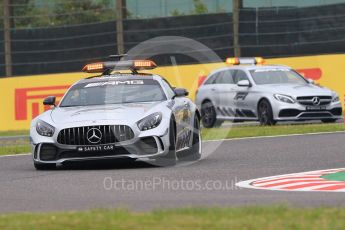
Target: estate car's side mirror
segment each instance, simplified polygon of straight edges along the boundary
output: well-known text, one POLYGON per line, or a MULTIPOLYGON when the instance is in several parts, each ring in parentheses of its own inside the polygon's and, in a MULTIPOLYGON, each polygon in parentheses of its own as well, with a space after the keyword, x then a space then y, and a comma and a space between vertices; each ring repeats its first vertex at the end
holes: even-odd
POLYGON ((46 98, 45 98, 43 102, 44 105, 48 105, 55 106, 56 98, 55 96, 50 96, 46 98))
POLYGON ((176 97, 184 97, 189 95, 189 93, 186 89, 182 88, 174 88, 175 96, 176 97))
POLYGON ((250 87, 251 85, 249 81, 250 80, 242 80, 240 81, 236 84, 240 87, 250 87))

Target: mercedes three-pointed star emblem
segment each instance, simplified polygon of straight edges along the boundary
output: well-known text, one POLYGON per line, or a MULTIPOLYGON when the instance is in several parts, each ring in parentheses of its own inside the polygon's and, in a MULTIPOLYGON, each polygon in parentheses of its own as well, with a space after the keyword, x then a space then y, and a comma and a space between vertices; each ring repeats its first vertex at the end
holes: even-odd
POLYGON ((101 141, 102 137, 102 132, 97 128, 92 128, 88 130, 87 135, 87 139, 90 143, 94 144, 97 144, 101 141))
POLYGON ((313 97, 312 99, 312 103, 315 105, 320 105, 320 101, 321 102, 319 97, 313 97))

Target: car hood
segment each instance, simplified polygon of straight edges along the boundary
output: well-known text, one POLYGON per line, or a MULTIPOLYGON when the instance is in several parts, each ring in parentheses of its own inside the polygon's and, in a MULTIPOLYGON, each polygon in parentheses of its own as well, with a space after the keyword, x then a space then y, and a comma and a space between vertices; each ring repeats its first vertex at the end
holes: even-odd
POLYGON ((117 105, 88 106, 74 107, 58 107, 51 111, 51 118, 54 123, 59 124, 65 124, 70 123, 90 121, 109 120, 118 120, 137 121, 143 117, 147 112, 163 102, 150 102, 146 103, 133 103, 117 105))
POLYGON ((273 85, 268 85, 260 86, 261 89, 266 92, 271 92, 277 94, 281 94, 288 95, 293 97, 306 96, 332 96, 332 91, 326 88, 321 87, 316 85, 310 84, 303 85, 289 84, 281 85, 283 84, 271 84, 273 85))

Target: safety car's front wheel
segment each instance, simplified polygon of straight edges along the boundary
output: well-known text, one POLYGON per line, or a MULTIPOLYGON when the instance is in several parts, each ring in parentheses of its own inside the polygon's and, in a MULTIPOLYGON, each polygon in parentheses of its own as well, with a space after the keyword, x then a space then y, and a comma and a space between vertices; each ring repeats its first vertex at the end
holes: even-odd
POLYGON ((167 166, 171 166, 175 165, 177 160, 176 151, 176 136, 175 123, 173 119, 171 119, 169 129, 169 142, 170 144, 168 152, 166 155, 159 157, 155 159, 155 164, 158 166, 164 167, 167 166))

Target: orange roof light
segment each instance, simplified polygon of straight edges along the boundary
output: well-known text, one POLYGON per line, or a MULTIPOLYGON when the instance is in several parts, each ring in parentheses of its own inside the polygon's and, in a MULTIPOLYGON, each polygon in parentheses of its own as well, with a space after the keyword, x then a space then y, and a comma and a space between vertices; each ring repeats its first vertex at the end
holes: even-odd
POLYGON ((101 62, 97 62, 99 63, 93 63, 85 65, 83 69, 81 70, 88 73, 94 73, 103 72, 104 68, 104 64, 101 62))
POLYGON ((156 63, 150 60, 125 60, 121 61, 113 61, 101 62, 93 63, 85 65, 82 71, 89 73, 109 73, 114 70, 131 70, 134 74, 135 72, 136 74, 137 70, 149 69, 153 69, 157 67, 156 63))
POLYGON ((240 64, 239 58, 227 58, 226 61, 227 64, 238 65, 240 64))
POLYGON ((256 64, 264 64, 265 63, 265 59, 264 59, 261 57, 255 57, 256 64))
POLYGON ((152 69, 157 67, 156 63, 150 60, 135 60, 133 66, 134 69, 152 69))
POLYGON ((261 57, 243 57, 239 58, 227 58, 226 60, 226 64, 237 65, 243 64, 247 65, 264 64, 265 60, 261 57))

